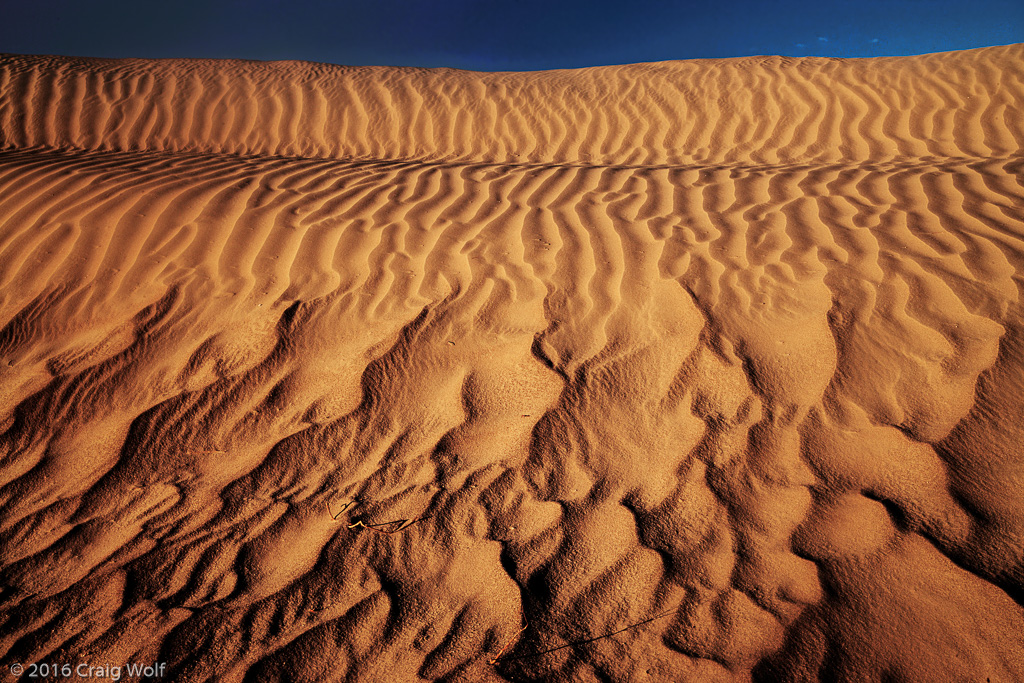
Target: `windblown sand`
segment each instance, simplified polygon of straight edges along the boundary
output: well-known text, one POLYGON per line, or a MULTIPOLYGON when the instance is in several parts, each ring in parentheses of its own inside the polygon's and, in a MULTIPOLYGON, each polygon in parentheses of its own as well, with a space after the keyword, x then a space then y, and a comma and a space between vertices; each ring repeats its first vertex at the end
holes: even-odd
POLYGON ((226 61, 117 61, 0 56, 0 666, 167 664, 166 681, 624 681, 1024 681, 1024 44, 918 57, 853 60, 746 58, 529 73, 493 73, 226 61))

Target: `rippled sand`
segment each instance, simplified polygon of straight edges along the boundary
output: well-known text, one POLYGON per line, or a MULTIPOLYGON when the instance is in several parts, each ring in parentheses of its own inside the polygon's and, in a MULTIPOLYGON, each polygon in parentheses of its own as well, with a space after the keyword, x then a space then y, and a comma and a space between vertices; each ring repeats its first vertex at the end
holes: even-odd
POLYGON ((168 663, 167 681, 1022 681, 1024 667, 1024 45, 907 58, 702 60, 526 74, 225 61, 116 61, 0 55, 0 663, 168 663))

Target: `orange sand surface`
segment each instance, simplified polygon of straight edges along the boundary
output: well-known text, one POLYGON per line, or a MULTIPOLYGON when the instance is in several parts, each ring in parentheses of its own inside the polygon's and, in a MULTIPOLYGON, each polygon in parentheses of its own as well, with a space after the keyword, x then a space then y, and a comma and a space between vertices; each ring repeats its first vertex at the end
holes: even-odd
POLYGON ((702 60, 534 73, 343 67, 293 62, 98 60, 0 55, 0 677, 16 666, 164 664, 170 681, 548 682, 727 681, 1022 681, 1024 670, 1024 44, 907 58, 702 60))

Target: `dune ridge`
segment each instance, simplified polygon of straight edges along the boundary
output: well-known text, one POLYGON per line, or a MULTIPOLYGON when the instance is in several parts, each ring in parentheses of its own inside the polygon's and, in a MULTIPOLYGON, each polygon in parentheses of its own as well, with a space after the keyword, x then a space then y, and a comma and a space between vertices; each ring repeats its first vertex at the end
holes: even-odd
POLYGON ((1021 680, 1024 666, 1024 341, 1021 308, 1024 238, 1022 45, 909 58, 846 61, 763 59, 681 62, 528 75, 288 64, 3 57, 0 88, 0 666, 43 661, 168 662, 171 681, 610 681, 1021 680))
POLYGON ((999 157, 1019 151, 1024 133, 1012 114, 1024 91, 1021 44, 953 53, 857 60, 767 57, 656 63, 540 73, 487 73, 386 67, 341 67, 314 63, 192 60, 110 60, 0 55, 0 133, 4 147, 74 147, 87 150, 200 152, 360 160, 438 160, 656 165, 727 163, 782 164, 948 157, 999 157))

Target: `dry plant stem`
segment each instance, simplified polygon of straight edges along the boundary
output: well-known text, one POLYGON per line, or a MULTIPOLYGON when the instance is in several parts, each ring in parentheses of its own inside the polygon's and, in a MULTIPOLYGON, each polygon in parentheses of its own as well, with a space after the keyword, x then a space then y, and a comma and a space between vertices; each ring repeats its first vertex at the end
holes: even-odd
POLYGON ((488 663, 492 665, 496 665, 498 661, 504 654, 518 639, 521 634, 528 628, 528 623, 514 635, 501 649, 495 656, 488 660, 488 663))
MULTIPOLYGON (((541 656, 568 648, 588 644, 602 639, 611 637, 654 621, 676 613, 677 609, 673 609, 660 613, 647 619, 627 626, 616 631, 591 638, 583 640, 570 642, 565 645, 540 652, 534 653, 529 653, 508 658, 509 661, 523 659, 532 658, 541 656)), ((501 657, 505 650, 500 653, 490 661, 493 664, 501 657)))
POLYGON ((362 521, 358 521, 347 526, 350 529, 362 528, 380 533, 391 534, 404 530, 413 524, 427 518, 424 517, 411 520, 405 519, 394 520, 377 524, 366 524, 362 521), (378 528, 397 524, 397 527, 389 530, 378 528))
POLYGON ((332 519, 337 520, 347 509, 355 504, 355 501, 351 501, 346 503, 337 514, 332 513, 329 502, 325 504, 329 513, 332 517, 332 519))
MULTIPOLYGON (((405 529, 426 517, 411 519, 401 519, 375 524, 368 524, 360 520, 348 525, 349 529, 363 528, 380 533, 391 534, 405 529), (396 525, 395 528, 388 530, 379 527, 386 527, 396 525)), ((337 514, 332 512, 329 502, 325 503, 327 509, 333 520, 337 520, 343 514, 351 507, 355 505, 358 501, 351 501, 344 504, 337 514)))

